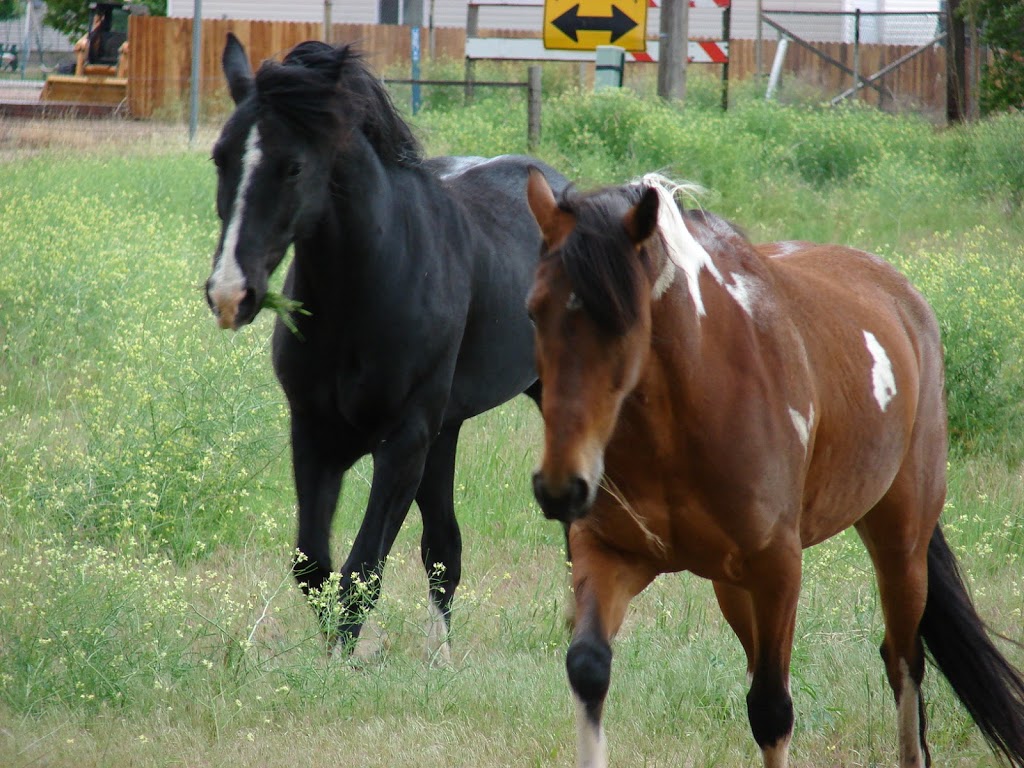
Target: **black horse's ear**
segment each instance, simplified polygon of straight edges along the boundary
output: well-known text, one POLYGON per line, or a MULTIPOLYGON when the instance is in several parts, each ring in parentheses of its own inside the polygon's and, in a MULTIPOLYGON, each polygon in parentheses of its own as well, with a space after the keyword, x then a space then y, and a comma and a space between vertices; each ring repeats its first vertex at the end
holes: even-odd
POLYGON ((234 34, 229 32, 222 58, 222 65, 232 99, 236 105, 240 103, 250 94, 253 88, 253 76, 247 53, 239 40, 234 34))
POLYGON ((631 241, 638 245, 648 239, 655 231, 657 224, 659 200, 657 191, 652 187, 648 187, 638 203, 627 212, 623 219, 623 225, 631 241))

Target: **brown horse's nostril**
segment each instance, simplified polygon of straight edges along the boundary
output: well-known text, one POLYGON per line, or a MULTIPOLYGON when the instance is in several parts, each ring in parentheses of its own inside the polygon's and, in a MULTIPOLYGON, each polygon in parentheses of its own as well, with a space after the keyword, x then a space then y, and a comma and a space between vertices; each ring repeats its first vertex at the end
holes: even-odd
POLYGON ((576 476, 571 479, 568 497, 569 497, 569 507, 574 517, 579 517, 586 507, 589 495, 589 487, 587 482, 582 477, 576 476))
POLYGON ((533 488, 534 494, 546 518, 569 522, 581 517, 586 513, 589 503, 590 490, 587 481, 583 478, 577 475, 572 476, 564 488, 554 492, 545 481, 541 471, 536 471, 533 476, 533 488))

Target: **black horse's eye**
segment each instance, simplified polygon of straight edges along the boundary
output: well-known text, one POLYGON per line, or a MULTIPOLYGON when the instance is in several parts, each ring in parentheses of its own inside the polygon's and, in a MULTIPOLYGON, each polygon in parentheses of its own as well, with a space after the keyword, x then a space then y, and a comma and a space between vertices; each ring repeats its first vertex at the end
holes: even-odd
POLYGON ((296 179, 301 173, 303 169, 303 164, 297 160, 293 160, 288 163, 286 174, 289 179, 296 179))

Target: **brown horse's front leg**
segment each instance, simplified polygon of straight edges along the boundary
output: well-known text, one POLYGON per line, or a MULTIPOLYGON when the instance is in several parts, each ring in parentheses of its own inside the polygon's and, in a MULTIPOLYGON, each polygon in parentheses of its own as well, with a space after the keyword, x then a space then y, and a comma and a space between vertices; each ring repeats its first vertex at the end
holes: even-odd
POLYGON ((779 541, 775 547, 748 563, 750 572, 754 659, 751 668, 751 683, 747 698, 748 716, 754 738, 761 750, 764 768, 787 768, 789 747, 794 723, 794 713, 789 688, 789 673, 797 604, 800 590, 801 564, 799 544, 795 541, 785 542, 779 541))
POLYGON ((586 522, 576 522, 570 529, 569 544, 572 561, 575 610, 575 627, 566 659, 567 674, 576 704, 577 721, 577 767, 582 768, 603 768, 607 765, 606 744, 601 721, 604 701, 609 688, 612 656, 610 642, 620 627, 630 600, 650 583, 657 573, 643 562, 629 559, 610 549, 586 527, 586 522))

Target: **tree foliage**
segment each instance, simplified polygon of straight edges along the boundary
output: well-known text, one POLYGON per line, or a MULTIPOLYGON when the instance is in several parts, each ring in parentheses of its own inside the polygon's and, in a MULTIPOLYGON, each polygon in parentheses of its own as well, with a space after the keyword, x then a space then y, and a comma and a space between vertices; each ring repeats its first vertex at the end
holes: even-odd
POLYGON ((22 3, 20 0, 0 0, 0 20, 4 20, 14 18, 21 15, 22 3))
MULTIPOLYGON (((73 40, 78 38, 88 31, 90 20, 89 0, 47 0, 44 23, 66 34, 73 40)), ((166 0, 145 0, 141 2, 133 2, 133 6, 145 6, 151 15, 166 15, 166 0)))
POLYGON ((1024 0, 975 0, 964 7, 969 17, 972 13, 979 29, 982 43, 990 48, 990 60, 983 68, 979 90, 980 104, 984 113, 1024 108, 1024 0))

